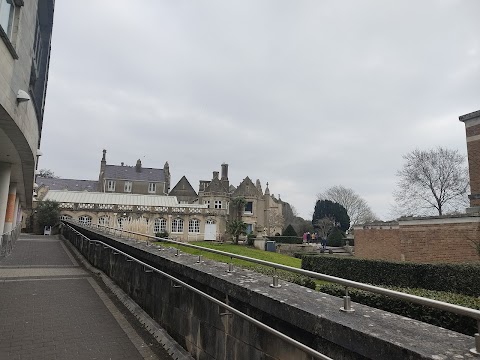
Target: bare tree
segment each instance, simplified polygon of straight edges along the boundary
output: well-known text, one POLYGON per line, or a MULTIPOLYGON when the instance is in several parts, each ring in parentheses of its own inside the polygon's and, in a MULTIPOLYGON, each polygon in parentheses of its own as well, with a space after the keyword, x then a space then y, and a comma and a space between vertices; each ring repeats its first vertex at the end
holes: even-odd
POLYGON ((59 178, 59 177, 55 175, 53 171, 49 169, 42 169, 40 170, 39 171, 39 177, 48 178, 59 178))
MULTIPOLYGON (((269 212, 268 210, 268 223, 270 228, 270 232, 274 234, 277 233, 282 233, 282 230, 285 225, 285 223, 284 216, 276 210, 271 208, 269 212)), ((272 234, 268 234, 269 236, 272 234)))
POLYGON ((375 221, 377 218, 365 200, 358 195, 352 189, 339 185, 340 186, 335 186, 328 189, 323 193, 317 194, 317 200, 329 200, 337 203, 343 206, 346 210, 351 222, 351 226, 364 223, 375 221))
POLYGON ((405 163, 403 167, 397 174, 398 178, 398 187, 393 194, 398 208, 402 210, 404 215, 428 215, 434 213, 443 214, 457 211, 466 204, 467 194, 469 186, 468 172, 465 162, 465 157, 459 154, 458 150, 453 150, 440 147, 425 152, 417 149, 403 156, 405 163))
POLYGON ((335 221, 333 219, 326 217, 316 220, 315 224, 315 228, 318 234, 321 239, 326 239, 331 231, 335 225, 335 221))

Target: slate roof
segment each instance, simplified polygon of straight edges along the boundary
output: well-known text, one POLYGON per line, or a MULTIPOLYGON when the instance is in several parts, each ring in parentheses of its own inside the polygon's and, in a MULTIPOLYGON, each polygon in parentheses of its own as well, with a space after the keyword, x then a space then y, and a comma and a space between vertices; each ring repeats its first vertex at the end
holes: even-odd
POLYGON ((229 192, 225 188, 223 184, 218 178, 214 178, 208 185, 205 189, 204 192, 207 193, 225 193, 229 192))
POLYGON ((136 181, 163 182, 165 182, 164 171, 163 169, 147 168, 142 167, 141 172, 137 172, 135 166, 126 166, 110 165, 106 165, 105 170, 105 179, 127 180, 136 181))
POLYGON ((182 177, 179 181, 170 192, 169 195, 172 196, 177 196, 194 197, 198 196, 198 195, 188 180, 185 176, 182 176, 182 177))
POLYGON ((36 182, 39 186, 43 186, 48 187, 49 190, 58 190, 81 191, 98 191, 98 181, 92 180, 63 179, 59 178, 51 178, 37 177, 36 182))
POLYGON ((253 183, 249 177, 247 176, 237 188, 234 192, 232 196, 247 196, 252 197, 263 196, 263 195, 257 188, 253 183))

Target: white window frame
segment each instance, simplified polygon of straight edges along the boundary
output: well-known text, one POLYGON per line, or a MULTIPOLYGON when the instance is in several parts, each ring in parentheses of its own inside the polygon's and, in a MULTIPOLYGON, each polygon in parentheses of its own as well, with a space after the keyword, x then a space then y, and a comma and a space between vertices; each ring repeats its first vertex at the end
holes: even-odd
POLYGON ((183 219, 179 218, 177 218, 172 220, 172 233, 183 233, 184 225, 184 223, 183 219))
POLYGON ((189 219, 188 228, 188 232, 191 234, 199 234, 200 232, 200 220, 196 218, 191 218, 193 219, 189 219))
POLYGON ((115 191, 115 188, 116 184, 115 180, 107 180, 107 191, 115 191))
POLYGON ((88 215, 83 215, 79 216, 79 222, 82 224, 89 226, 92 224, 92 217, 88 215))
POLYGON ((148 193, 156 193, 156 183, 152 182, 150 184, 149 182, 148 189, 148 193))
POLYGON ((72 218, 72 216, 65 214, 63 214, 60 216, 60 220, 71 220, 72 218))
POLYGON ((220 200, 215 200, 214 203, 214 208, 217 209, 222 209, 222 201, 220 200))
POLYGON ((211 219, 207 219, 209 220, 206 220, 206 224, 215 224, 216 223, 215 220, 211 219))
POLYGON ((247 201, 245 205, 245 208, 243 213, 247 215, 253 215, 253 201, 247 201), (252 204, 251 209, 251 211, 247 211, 246 208, 249 203, 251 203, 252 204))
POLYGON ((204 200, 204 204, 208 205, 207 206, 207 208, 210 208, 210 200, 204 200))
POLYGON ((123 229, 124 225, 129 222, 129 218, 124 216, 120 217, 118 217, 117 220, 117 224, 118 228, 123 229))
POLYGON ((124 186, 124 192, 129 193, 133 192, 132 191, 132 182, 130 181, 125 181, 124 186))
POLYGON ((109 226, 109 216, 107 215, 105 215, 98 218, 98 224, 101 225, 106 226, 104 225, 109 226))
POLYGON ((166 231, 167 227, 167 220, 164 218, 156 218, 154 222, 154 225, 153 230, 154 234, 166 231))

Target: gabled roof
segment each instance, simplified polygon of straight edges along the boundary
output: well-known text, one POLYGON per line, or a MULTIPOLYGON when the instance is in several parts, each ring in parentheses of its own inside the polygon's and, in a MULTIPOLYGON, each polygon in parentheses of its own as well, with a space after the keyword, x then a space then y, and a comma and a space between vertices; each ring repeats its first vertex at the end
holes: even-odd
POLYGON ((226 188, 225 188, 223 184, 218 178, 214 178, 208 185, 205 189, 204 192, 209 193, 207 192, 214 193, 226 193, 228 192, 226 188))
POLYGON ((137 172, 136 167, 134 166, 127 166, 109 165, 105 165, 105 179, 127 180, 136 181, 164 182, 165 182, 164 171, 163 169, 147 168, 141 168, 141 172, 137 172))
POLYGON ((185 176, 183 176, 169 193, 170 196, 176 196, 193 197, 197 197, 198 195, 193 188, 188 180, 185 176))
POLYGON ((234 192, 232 196, 248 196, 252 197, 263 196, 262 192, 258 190, 258 189, 248 176, 247 176, 237 188, 234 192))
POLYGON ((49 190, 58 190, 81 191, 98 191, 98 181, 92 180, 63 179, 59 178, 51 178, 37 177, 36 182, 39 186, 43 186, 48 187, 49 190))

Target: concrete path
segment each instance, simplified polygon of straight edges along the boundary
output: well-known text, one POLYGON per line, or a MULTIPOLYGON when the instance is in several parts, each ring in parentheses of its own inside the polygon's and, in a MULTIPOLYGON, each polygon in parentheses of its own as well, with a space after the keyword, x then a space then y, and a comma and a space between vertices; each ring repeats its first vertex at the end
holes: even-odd
POLYGON ((17 241, 12 254, 0 261, 0 360, 33 359, 38 360, 73 359, 132 359, 170 359, 169 355, 151 341, 132 316, 128 314, 102 284, 96 281, 91 273, 81 267, 65 246, 62 241, 55 237, 46 236, 22 235, 17 241), (140 337, 139 333, 146 339, 149 345, 140 337))

